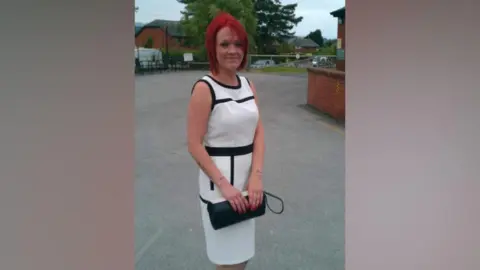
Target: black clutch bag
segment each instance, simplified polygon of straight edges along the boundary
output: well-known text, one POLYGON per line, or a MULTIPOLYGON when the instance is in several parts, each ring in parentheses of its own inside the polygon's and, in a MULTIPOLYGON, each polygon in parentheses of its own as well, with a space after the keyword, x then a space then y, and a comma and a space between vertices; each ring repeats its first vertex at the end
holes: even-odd
MULTIPOLYGON (((227 227, 240 222, 250 219, 262 216, 266 213, 266 207, 268 207, 270 211, 276 214, 280 214, 284 211, 283 201, 282 199, 268 192, 264 191, 264 194, 262 202, 259 207, 255 210, 251 210, 247 209, 246 213, 241 214, 235 211, 231 205, 227 200, 222 199, 219 201, 211 202, 206 200, 200 196, 201 201, 207 205, 207 209, 212 226, 216 230, 227 227), (277 212, 273 211, 268 204, 267 195, 277 199, 281 202, 282 206, 281 210, 277 212)), ((248 202, 248 193, 245 191, 241 193, 245 196, 248 202)))

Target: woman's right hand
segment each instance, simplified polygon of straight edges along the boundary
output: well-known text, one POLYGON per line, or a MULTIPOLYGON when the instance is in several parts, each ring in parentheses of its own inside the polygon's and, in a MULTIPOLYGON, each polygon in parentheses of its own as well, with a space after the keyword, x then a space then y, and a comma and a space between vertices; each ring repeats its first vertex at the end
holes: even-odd
POLYGON ((229 183, 220 187, 220 191, 225 199, 230 203, 235 211, 242 214, 242 213, 246 213, 248 206, 249 205, 247 200, 238 189, 233 186, 229 183))

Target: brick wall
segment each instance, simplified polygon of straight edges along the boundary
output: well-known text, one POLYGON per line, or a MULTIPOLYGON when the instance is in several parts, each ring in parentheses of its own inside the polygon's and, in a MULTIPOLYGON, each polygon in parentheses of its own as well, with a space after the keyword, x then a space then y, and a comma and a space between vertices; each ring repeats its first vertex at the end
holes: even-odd
MULTIPOLYGON (((151 37, 153 41, 153 48, 158 48, 162 49, 164 48, 166 43, 165 40, 165 35, 166 37, 164 30, 160 28, 147 28, 142 30, 139 35, 135 37, 135 43, 137 47, 143 47, 147 41, 149 37, 151 37)), ((168 39, 169 49, 173 49, 177 48, 179 49, 183 48, 187 48, 186 46, 182 46, 181 41, 169 36, 168 39)))
POLYGON ((308 68, 308 81, 307 100, 307 104, 341 122, 345 122, 345 72, 331 69, 315 68, 308 68))

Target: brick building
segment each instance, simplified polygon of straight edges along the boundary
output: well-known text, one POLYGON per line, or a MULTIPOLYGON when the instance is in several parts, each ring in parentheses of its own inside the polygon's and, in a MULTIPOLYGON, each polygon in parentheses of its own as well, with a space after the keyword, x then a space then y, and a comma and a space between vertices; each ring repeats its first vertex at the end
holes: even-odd
POLYGON ((181 26, 179 21, 159 20, 155 20, 144 25, 140 28, 136 30, 135 37, 135 45, 138 47, 145 47, 145 46, 150 38, 152 42, 152 48, 163 49, 167 48, 167 40, 168 42, 168 49, 186 49, 190 47, 185 45, 185 41, 187 37, 182 30, 181 26))
POLYGON ((320 111, 329 115, 338 121, 343 122, 345 121, 345 50, 346 46, 345 37, 345 7, 329 13, 338 19, 336 59, 336 70, 323 68, 308 68, 308 81, 307 104, 320 111))
POLYGON ((336 63, 337 69, 341 71, 345 71, 345 49, 346 45, 345 32, 346 20, 345 11, 345 7, 344 7, 330 13, 332 16, 337 18, 338 20, 337 39, 337 44, 336 57, 337 55, 336 63))
POLYGON ((300 53, 312 53, 316 51, 317 51, 320 46, 312 40, 308 38, 294 37, 292 38, 287 40, 288 44, 294 47, 294 51, 300 53))

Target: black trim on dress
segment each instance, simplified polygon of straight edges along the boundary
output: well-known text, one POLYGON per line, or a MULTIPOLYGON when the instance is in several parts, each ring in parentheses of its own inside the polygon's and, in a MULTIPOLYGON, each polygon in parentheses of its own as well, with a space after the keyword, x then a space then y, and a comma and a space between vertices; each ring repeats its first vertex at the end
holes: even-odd
POLYGON ((231 101, 239 103, 241 103, 251 100, 255 99, 254 98, 254 96, 249 96, 238 100, 234 100, 231 98, 225 98, 216 100, 214 105, 231 101))
MULTIPOLYGON (((245 155, 248 154, 253 153, 254 145, 253 143, 248 145, 237 147, 217 147, 205 146, 205 148, 207 152, 210 156, 215 156, 230 157, 230 182, 233 186, 234 182, 235 162, 235 156, 245 155)), ((214 185, 213 181, 210 181, 210 190, 214 191, 214 185)))
POLYGON ((210 75, 205 75, 208 77, 216 83, 221 86, 230 89, 240 89, 242 87, 242 83, 240 77, 237 75, 236 74, 237 82, 238 82, 236 86, 228 85, 221 82, 217 80, 212 76, 210 75))

